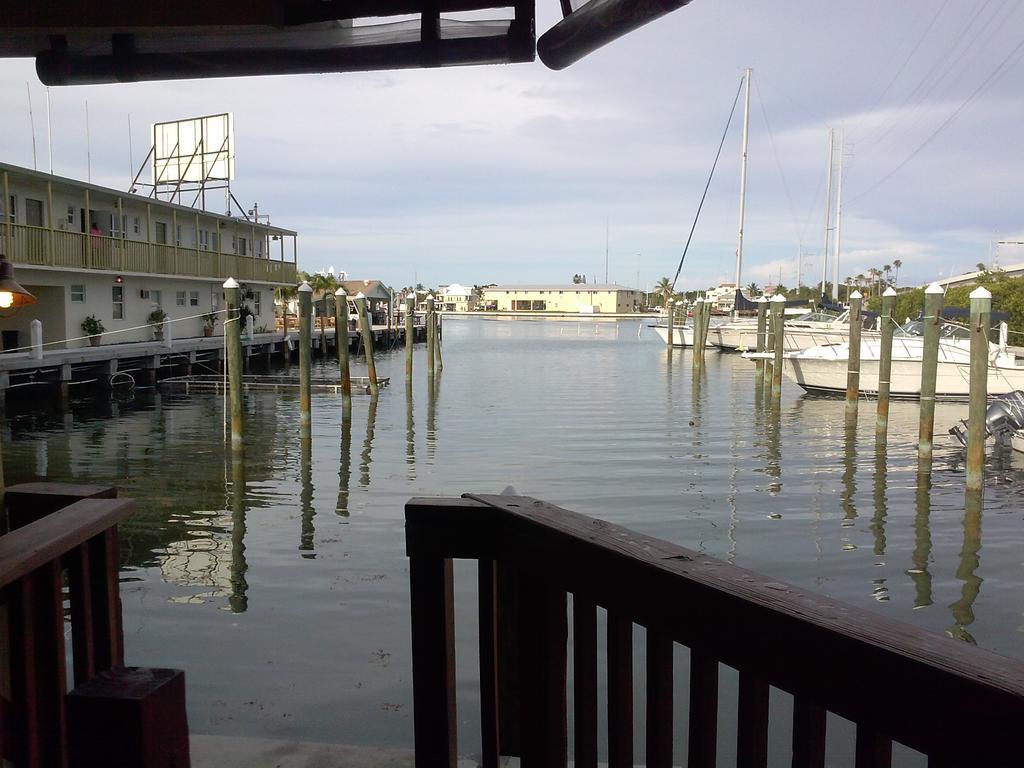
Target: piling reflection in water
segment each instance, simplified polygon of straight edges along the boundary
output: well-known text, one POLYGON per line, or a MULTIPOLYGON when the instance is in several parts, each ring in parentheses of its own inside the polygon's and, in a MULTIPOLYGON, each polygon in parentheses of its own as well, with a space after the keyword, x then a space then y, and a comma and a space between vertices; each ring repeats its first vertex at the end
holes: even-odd
POLYGON ((433 463, 436 453, 437 442, 436 423, 436 408, 440 390, 441 374, 437 373, 428 377, 427 382, 427 399, 426 434, 427 458, 428 462, 433 463))
POLYGON ((314 495, 314 488, 312 478, 312 441, 311 430, 309 426, 303 425, 300 430, 300 541, 299 548, 304 558, 315 559, 314 546, 315 528, 314 524, 315 508, 313 503, 314 495))
POLYGON ((874 546, 873 551, 877 558, 884 557, 886 552, 886 536, 885 529, 888 512, 887 497, 887 448, 884 443, 880 444, 876 443, 873 491, 874 512, 870 527, 873 537, 874 546))
MULTIPOLYGON (((842 524, 844 528, 849 528, 854 526, 857 517, 856 504, 856 495, 857 491, 856 476, 857 449, 856 442, 856 423, 846 419, 844 426, 843 456, 842 460, 843 470, 841 482, 842 487, 840 496, 843 515, 842 524)), ((856 547, 848 540, 844 540, 843 549, 852 549, 856 547)))
POLYGON ((352 418, 351 397, 347 401, 343 401, 340 447, 339 456, 339 488, 336 509, 338 516, 349 517, 349 500, 351 473, 352 418))
POLYGON ((976 640, 967 629, 975 620, 973 606, 980 592, 983 579, 976 573, 980 565, 980 558, 982 526, 982 512, 983 498, 980 492, 967 492, 966 497, 966 506, 963 522, 963 542, 955 577, 963 582, 960 599, 949 606, 954 620, 954 625, 947 631, 952 637, 976 645, 976 640))
POLYGON ((245 555, 246 516, 247 509, 246 470, 244 459, 236 453, 231 463, 231 525, 230 595, 228 601, 230 610, 234 613, 242 613, 246 611, 248 585, 246 580, 247 566, 245 555))
POLYGON ((406 381, 406 462, 408 469, 408 477, 410 480, 415 479, 416 475, 415 470, 415 440, 414 407, 413 390, 411 381, 406 381))
POLYGON ((914 608, 917 609, 932 605, 932 579, 929 569, 932 550, 930 527, 930 502, 931 480, 930 475, 922 473, 917 475, 917 483, 915 495, 914 545, 911 555, 912 566, 907 572, 915 586, 914 608))
POLYGON ((364 488, 369 488, 370 484, 370 466, 372 462, 372 448, 378 404, 378 395, 371 395, 368 407, 366 433, 361 454, 360 465, 360 487, 364 488))

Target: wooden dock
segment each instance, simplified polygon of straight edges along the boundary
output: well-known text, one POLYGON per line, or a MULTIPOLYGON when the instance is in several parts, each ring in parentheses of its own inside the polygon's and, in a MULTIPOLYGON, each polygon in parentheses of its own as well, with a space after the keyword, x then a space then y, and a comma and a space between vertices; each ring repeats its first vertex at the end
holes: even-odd
MULTIPOLYGON (((69 349, 38 349, 0 354, 0 391, 4 396, 23 389, 34 392, 40 387, 52 387, 65 398, 73 386, 90 385, 105 389, 141 386, 155 386, 161 379, 199 374, 221 374, 224 366, 224 336, 164 339, 159 341, 106 344, 69 349)), ((290 330, 287 336, 281 331, 255 334, 250 338, 243 337, 243 359, 247 369, 255 365, 269 366, 273 360, 290 362, 297 358, 298 333, 290 330)), ((404 344, 404 329, 378 325, 372 328, 375 349, 387 349, 404 344)), ((334 328, 313 329, 311 343, 314 354, 334 354, 336 334, 334 328)), ((361 346, 358 332, 351 329, 348 334, 349 349, 356 350, 361 346)), ((425 329, 418 325, 414 330, 416 343, 425 341, 425 329)))

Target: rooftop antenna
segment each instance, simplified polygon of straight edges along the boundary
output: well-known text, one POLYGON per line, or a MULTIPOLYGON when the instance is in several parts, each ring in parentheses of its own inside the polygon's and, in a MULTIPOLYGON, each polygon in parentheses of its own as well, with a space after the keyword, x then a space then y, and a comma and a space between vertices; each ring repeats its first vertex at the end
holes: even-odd
POLYGON ((37 163, 36 140, 34 126, 34 118, 33 113, 30 87, 28 81, 26 81, 26 88, 28 100, 28 109, 30 121, 30 126, 32 137, 33 170, 37 170, 37 163))
POLYGON ((48 86, 46 89, 47 119, 47 135, 48 149, 49 171, 50 175, 53 175, 52 133, 52 128, 50 112, 50 90, 48 86))
POLYGON ((132 129, 130 112, 127 116, 128 130, 128 149, 130 170, 129 177, 130 181, 129 186, 129 191, 134 192, 133 186, 134 182, 134 167, 132 147, 132 129))
POLYGON ((87 181, 91 184, 91 140, 89 114, 88 101, 87 99, 85 102, 85 117, 87 146, 87 181))
POLYGON ((610 217, 606 216, 606 232, 605 275, 605 283, 608 284, 609 253, 609 218, 610 217))

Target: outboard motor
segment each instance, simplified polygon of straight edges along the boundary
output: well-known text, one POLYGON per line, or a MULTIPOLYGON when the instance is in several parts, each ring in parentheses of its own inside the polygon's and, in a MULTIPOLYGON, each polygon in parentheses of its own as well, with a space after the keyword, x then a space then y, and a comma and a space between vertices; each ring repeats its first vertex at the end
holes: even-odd
MULTIPOLYGON (((986 437, 994 437, 998 439, 1024 428, 1024 391, 1016 390, 994 399, 987 409, 985 421, 986 437)), ((963 419, 960 423, 949 429, 949 434, 965 448, 967 444, 967 421, 963 419)))

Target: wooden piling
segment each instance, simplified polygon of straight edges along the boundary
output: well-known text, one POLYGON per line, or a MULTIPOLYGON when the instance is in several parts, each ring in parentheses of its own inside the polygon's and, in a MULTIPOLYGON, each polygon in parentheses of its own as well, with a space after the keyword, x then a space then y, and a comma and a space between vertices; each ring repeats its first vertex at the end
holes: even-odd
POLYGON ((339 287, 335 293, 335 303, 336 307, 335 318, 335 334, 336 350, 339 366, 343 401, 350 400, 351 396, 351 379, 349 353, 349 339, 348 335, 349 319, 349 310, 347 294, 344 289, 339 287))
MULTIPOLYGON (((675 306, 675 300, 670 298, 666 301, 667 337, 667 346, 671 349, 673 345, 674 338, 675 306)), ((682 329, 679 330, 682 334, 682 329)))
MULTIPOLYGON (((765 297, 766 305, 766 317, 765 351, 773 354, 775 347, 775 330, 771 313, 771 307, 770 300, 765 297)), ((763 375, 763 386, 770 390, 773 374, 773 358, 764 360, 763 375)))
POLYGON ((776 294, 771 301, 772 322, 775 339, 774 358, 772 374, 772 399, 777 404, 781 399, 783 355, 784 347, 784 315, 785 297, 780 294, 776 294))
POLYGON ((920 413, 918 459, 918 472, 930 473, 933 447, 932 442, 934 431, 934 415, 939 335, 944 294, 941 286, 934 282, 925 290, 924 305, 924 334, 920 396, 920 413))
POLYGON ((857 417, 859 401, 860 364, 861 350, 862 308, 862 295, 856 289, 849 297, 850 306, 849 311, 849 320, 850 328, 848 344, 848 360, 846 402, 845 412, 847 421, 855 422, 857 417))
POLYGON ((703 360, 699 352, 701 347, 700 332, 702 325, 702 316, 704 305, 704 297, 698 296, 695 300, 693 311, 692 336, 693 348, 693 364, 698 367, 702 364, 703 360))
POLYGON ((312 313, 312 289, 308 282, 304 282, 298 287, 299 309, 299 329, 300 333, 299 352, 300 427, 309 429, 311 423, 311 383, 312 329, 311 325, 312 313))
POLYGON ((441 327, 443 323, 442 316, 437 310, 435 304, 434 317, 434 321, 433 325, 435 338, 434 339, 434 348, 436 359, 436 367, 439 372, 443 370, 442 348, 442 334, 441 327))
POLYGON ((987 406, 987 387, 989 344, 988 333, 991 317, 991 293, 980 285, 970 295, 971 310, 970 325, 971 340, 970 351, 970 375, 966 486, 967 492, 980 492, 983 486, 986 432, 985 421, 987 406))
MULTIPOLYGON (((757 320, 756 353, 764 353, 766 349, 766 327, 768 303, 768 299, 762 295, 756 300, 757 306, 757 320)), ((755 382, 759 385, 763 384, 763 373, 765 365, 765 361, 759 358, 755 363, 755 382)))
POLYGON ((227 312, 224 324, 226 355, 225 363, 228 369, 230 406, 231 412, 231 447, 233 453, 242 453, 244 446, 243 365, 241 340, 239 283, 233 278, 229 278, 223 285, 227 312))
POLYGON ((426 307, 426 335, 427 355, 428 377, 433 378, 435 370, 435 360, 434 345, 435 341, 433 328, 434 314, 434 298, 432 294, 428 294, 425 299, 426 307))
POLYGON ((355 298, 355 302, 367 364, 369 383, 371 395, 376 396, 379 392, 379 387, 377 379, 374 358, 374 351, 372 331, 366 297, 360 291, 355 298))
POLYGON ((407 383, 412 380, 413 370, 413 348, 415 329, 414 325, 415 309, 415 294, 411 293, 405 297, 405 306, 406 310, 405 321, 405 375, 407 383))
POLYGON ((895 325, 894 315, 896 298, 896 291, 890 285, 883 294, 882 299, 881 326, 881 339, 879 365, 878 398, 876 417, 876 443, 886 444, 889 408, 893 333, 895 325))

